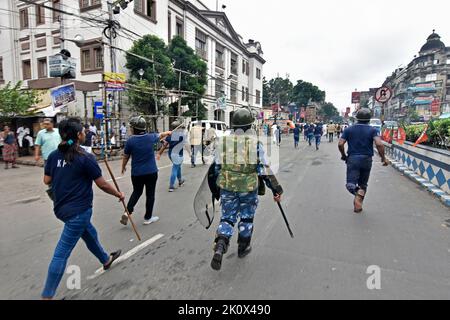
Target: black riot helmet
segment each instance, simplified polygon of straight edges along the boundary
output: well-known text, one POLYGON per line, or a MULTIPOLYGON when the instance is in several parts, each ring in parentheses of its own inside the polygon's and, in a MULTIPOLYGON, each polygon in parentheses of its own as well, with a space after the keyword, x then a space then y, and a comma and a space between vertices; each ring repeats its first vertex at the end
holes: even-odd
POLYGON ((249 127, 254 123, 255 119, 253 115, 250 110, 245 108, 240 108, 242 109, 237 110, 233 115, 231 122, 232 127, 237 129, 238 128, 242 128, 249 127))
POLYGON ((356 118, 358 121, 359 122, 368 122, 371 120, 372 116, 370 109, 366 108, 361 108, 357 113, 356 118))
POLYGON ((130 118, 130 124, 131 128, 141 131, 146 131, 147 129, 147 123, 144 117, 142 116, 135 116, 130 118))

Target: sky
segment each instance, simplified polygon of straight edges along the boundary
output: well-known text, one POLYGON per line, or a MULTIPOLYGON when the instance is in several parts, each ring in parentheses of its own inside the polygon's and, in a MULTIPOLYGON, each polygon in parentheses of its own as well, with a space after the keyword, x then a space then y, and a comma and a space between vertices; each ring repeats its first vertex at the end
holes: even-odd
MULTIPOLYGON (((294 85, 298 79, 311 82, 327 92, 327 101, 333 103, 340 111, 351 105, 351 92, 357 89, 362 91, 381 86, 386 77, 401 65, 405 66, 414 58, 434 28, 446 45, 450 47, 450 20, 448 16, 450 9, 450 1, 446 0, 425 1, 421 0, 300 0, 219 0, 219 9, 223 3, 226 7, 225 11, 234 28, 245 40, 250 39, 260 41, 267 61, 264 70, 265 78, 270 79, 279 75, 284 77, 288 74, 294 85)), ((213 11, 216 7, 216 0, 202 0, 213 11)))

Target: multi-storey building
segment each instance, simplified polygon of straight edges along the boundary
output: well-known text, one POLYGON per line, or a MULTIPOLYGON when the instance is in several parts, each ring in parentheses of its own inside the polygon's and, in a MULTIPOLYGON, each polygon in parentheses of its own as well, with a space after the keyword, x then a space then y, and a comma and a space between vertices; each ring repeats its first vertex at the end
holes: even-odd
POLYGON ((393 92, 393 98, 385 105, 385 113, 386 119, 399 119, 407 116, 409 110, 415 110, 419 116, 425 120, 435 117, 439 117, 442 113, 446 113, 450 112, 450 47, 446 47, 438 34, 433 31, 421 49, 419 53, 406 67, 395 70, 391 76, 387 78, 384 84, 392 88, 393 92))
MULTIPOLYGON (((112 55, 108 46, 101 43, 109 41, 104 33, 105 24, 100 22, 108 19, 108 4, 106 0, 68 0, 38 1, 33 5, 16 0, 5 0, 0 3, 0 25, 10 27, 1 30, 0 40, 4 45, 0 52, 0 86, 3 82, 24 80, 24 87, 46 90, 61 85, 61 78, 48 78, 48 57, 58 53, 64 48, 68 50, 77 63, 76 80, 69 80, 75 83, 77 91, 77 104, 71 108, 70 114, 88 118, 93 116, 93 102, 102 100, 102 76, 105 71, 111 71, 111 66, 118 72, 127 72, 125 55, 120 51, 114 50, 112 55), (74 39, 79 34, 86 40, 81 48, 74 43, 60 39, 74 39), (59 13, 43 7, 40 4, 60 9, 70 14, 59 13), (79 15, 83 16, 89 19, 81 19, 79 15)), ((201 1, 167 0, 136 0, 129 3, 127 8, 114 15, 114 19, 122 26, 113 42, 116 46, 128 51, 134 41, 147 34, 157 35, 167 43, 176 35, 183 37, 186 41, 208 65, 208 85, 207 92, 203 100, 208 109, 208 117, 229 122, 233 111, 240 106, 262 107, 262 84, 264 60, 260 42, 251 40, 245 41, 235 30, 224 12, 210 11, 201 1), (226 106, 216 101, 226 95, 226 106)))

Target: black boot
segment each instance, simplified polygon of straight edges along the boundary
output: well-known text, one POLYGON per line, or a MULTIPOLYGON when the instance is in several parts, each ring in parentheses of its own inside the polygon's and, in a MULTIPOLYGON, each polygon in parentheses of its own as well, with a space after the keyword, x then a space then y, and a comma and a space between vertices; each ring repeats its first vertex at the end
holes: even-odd
POLYGON ((239 235, 238 242, 238 256, 239 258, 243 258, 247 256, 251 251, 252 249, 250 245, 251 239, 252 238, 244 238, 240 236, 239 235))
POLYGON ((229 239, 225 237, 221 236, 219 236, 216 240, 214 250, 214 254, 213 258, 211 262, 211 266, 214 270, 219 271, 221 268, 223 255, 227 253, 229 243, 229 239))

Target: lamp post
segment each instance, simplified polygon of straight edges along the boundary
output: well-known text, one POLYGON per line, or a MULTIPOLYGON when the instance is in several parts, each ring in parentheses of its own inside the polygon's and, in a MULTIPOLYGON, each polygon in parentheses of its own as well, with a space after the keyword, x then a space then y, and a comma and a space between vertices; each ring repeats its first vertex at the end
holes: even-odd
POLYGON ((142 81, 144 73, 145 73, 145 72, 142 68, 138 70, 138 74, 140 75, 140 81, 142 81))

